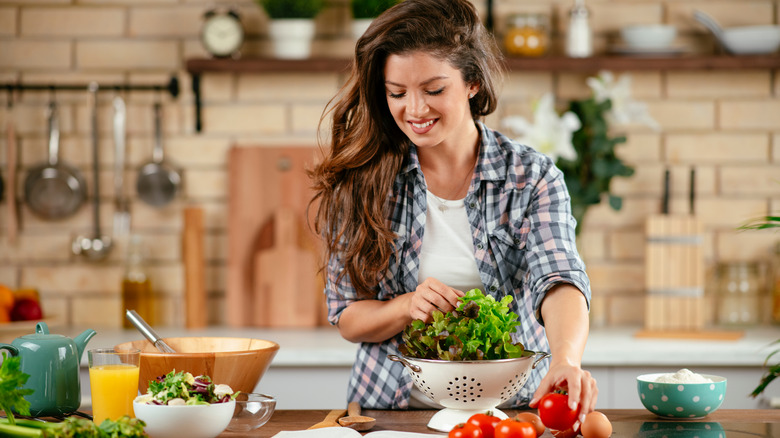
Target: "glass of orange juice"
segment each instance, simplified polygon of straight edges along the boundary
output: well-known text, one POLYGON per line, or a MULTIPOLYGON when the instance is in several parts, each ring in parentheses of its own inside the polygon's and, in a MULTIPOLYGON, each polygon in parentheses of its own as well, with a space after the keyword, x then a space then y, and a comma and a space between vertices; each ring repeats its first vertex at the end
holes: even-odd
POLYGON ((89 370, 92 401, 93 421, 98 425, 106 419, 116 420, 125 415, 134 417, 133 401, 138 394, 139 368, 140 362, 140 350, 136 349, 123 350, 105 349, 94 349, 88 351, 89 370))

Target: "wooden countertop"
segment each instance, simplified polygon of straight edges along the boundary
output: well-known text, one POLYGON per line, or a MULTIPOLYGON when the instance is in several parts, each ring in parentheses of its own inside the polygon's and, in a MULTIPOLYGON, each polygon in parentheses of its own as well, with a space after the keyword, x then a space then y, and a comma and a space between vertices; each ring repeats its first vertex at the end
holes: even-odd
MULTIPOLYGON (((601 410, 613 423, 613 437, 640 437, 649 436, 646 429, 658 426, 676 426, 678 430, 693 429, 697 426, 722 427, 729 438, 746 436, 759 437, 780 437, 780 410, 719 410, 702 419, 677 421, 662 419, 644 410, 633 409, 601 410), (709 425, 699 425, 706 422, 709 425)), ((281 410, 275 412, 270 421, 259 429, 244 434, 227 432, 221 434, 219 438, 262 437, 271 437, 281 431, 303 430, 320 421, 327 415, 328 410, 281 410)), ((376 425, 370 432, 381 430, 389 430, 446 435, 427 428, 427 423, 436 410, 391 411, 387 410, 364 410, 362 414, 378 419, 376 425)), ((506 410, 507 415, 512 416, 521 411, 506 410)), ((548 429, 543 436, 552 437, 548 429)), ((670 437, 687 436, 673 433, 670 437)))

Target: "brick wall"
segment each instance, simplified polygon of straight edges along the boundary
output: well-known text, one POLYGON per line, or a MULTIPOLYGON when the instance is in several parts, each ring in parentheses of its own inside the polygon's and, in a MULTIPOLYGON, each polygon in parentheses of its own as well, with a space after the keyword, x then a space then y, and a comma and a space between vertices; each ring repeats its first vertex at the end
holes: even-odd
MULTIPOLYGON (((184 170, 183 196, 162 210, 145 205, 131 189, 133 230, 145 237, 153 260, 149 270, 160 301, 161 325, 182 326, 183 268, 181 256, 182 208, 193 205, 205 210, 209 323, 224 324, 222 308, 225 287, 227 197, 226 152, 231 145, 314 144, 320 112, 344 78, 337 73, 244 74, 206 74, 203 78, 204 132, 194 133, 193 97, 184 64, 187 58, 205 56, 198 37, 202 13, 216 2, 196 0, 95 1, 55 0, 18 1, 0 0, 0 82, 49 83, 164 84, 173 73, 182 81, 182 93, 178 98, 147 91, 124 94, 128 107, 128 155, 126 187, 133 188, 138 167, 150 158, 153 142, 152 103, 159 98, 163 104, 165 156, 184 170)), ((706 226, 705 255, 709 269, 720 260, 765 260, 778 235, 770 232, 739 233, 734 228, 753 216, 780 211, 780 78, 777 71, 760 70, 718 71, 632 71, 634 95, 647 103, 654 118, 663 126, 660 133, 638 126, 627 129, 628 143, 619 147, 621 156, 637 169, 633 177, 614 181, 613 191, 624 197, 624 208, 618 213, 605 206, 594 207, 586 218, 582 244, 594 290, 596 316, 608 324, 641 324, 643 308, 644 242, 642 225, 647 215, 658 212, 664 167, 671 167, 673 187, 672 212, 686 212, 687 170, 696 165, 698 194, 696 209, 706 226)), ((124 242, 119 241, 106 262, 94 264, 71 254, 70 245, 75 235, 92 232, 92 206, 87 203, 74 217, 54 222, 37 219, 23 203, 21 187, 16 194, 20 200, 22 229, 16 244, 7 241, 8 202, 0 203, 0 283, 38 288, 46 311, 68 323, 101 327, 118 326, 121 320, 120 295, 124 242)), ((673 23, 680 30, 679 42, 694 51, 712 51, 713 45, 707 34, 690 18, 692 9, 702 8, 726 26, 780 23, 780 1, 768 0, 586 0, 593 16, 597 52, 607 49, 621 26, 634 23, 673 23)), ((31 91, 18 95, 11 110, 7 105, 9 94, 0 91, 0 172, 7 178, 5 122, 14 119, 19 141, 19 186, 30 167, 46 159, 46 107, 50 93, 31 91)), ((505 83, 500 110, 487 121, 496 128, 500 118, 510 114, 529 114, 531 102, 550 90, 562 101, 587 95, 586 74, 529 72, 513 72, 505 83)), ((86 91, 56 93, 61 106, 61 159, 80 168, 92 187, 90 125, 86 91)), ((349 57, 353 43, 348 33, 349 17, 344 0, 331 0, 330 7, 318 17, 316 54, 349 57)), ((110 231, 113 212, 113 145, 111 137, 111 91, 100 94, 101 226, 110 231)), ((565 13, 572 2, 560 0, 496 1, 496 30, 502 32, 506 15, 520 10, 550 13, 554 36, 565 33, 565 13)), ((267 19, 252 1, 228 1, 239 6, 248 35, 243 56, 268 54, 267 19)))

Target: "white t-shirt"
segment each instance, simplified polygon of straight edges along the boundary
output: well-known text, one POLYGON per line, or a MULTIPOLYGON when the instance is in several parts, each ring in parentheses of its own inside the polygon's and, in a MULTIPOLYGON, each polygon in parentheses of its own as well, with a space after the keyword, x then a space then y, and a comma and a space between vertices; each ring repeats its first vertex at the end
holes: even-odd
MULTIPOLYGON (((484 291, 476 264, 470 226, 465 207, 464 199, 456 200, 444 200, 427 191, 427 213, 421 250, 418 283, 429 277, 433 277, 451 287, 465 292, 475 287, 484 291)), ((410 402, 410 408, 442 408, 434 402, 413 385, 410 402)))
POLYGON ((465 292, 474 288, 484 289, 479 274, 476 263, 470 225, 468 221, 464 200, 446 200, 439 198, 427 191, 427 207, 426 219, 420 257, 420 264, 418 276, 418 283, 429 277, 435 278, 451 287, 465 292))

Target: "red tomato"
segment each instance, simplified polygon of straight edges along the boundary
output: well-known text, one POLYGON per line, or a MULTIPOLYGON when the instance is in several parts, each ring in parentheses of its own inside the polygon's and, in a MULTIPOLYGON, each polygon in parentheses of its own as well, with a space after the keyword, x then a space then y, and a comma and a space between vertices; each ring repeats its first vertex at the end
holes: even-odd
POLYGON ((545 426, 553 430, 564 431, 571 428, 576 421, 579 414, 579 407, 575 410, 570 409, 568 405, 568 395, 559 393, 551 393, 544 396, 540 401, 538 409, 540 417, 545 426))
POLYGON ((471 416, 467 421, 467 423, 474 424, 482 430, 483 434, 483 438, 494 438, 494 432, 495 426, 502 420, 498 417, 494 416, 488 412, 486 413, 478 413, 471 416))
POLYGON ((473 424, 469 423, 460 423, 453 428, 448 434, 448 438, 484 438, 482 430, 477 426, 473 424))
POLYGON ((494 438, 536 438, 537 436, 534 426, 530 423, 517 421, 511 418, 501 420, 495 427, 494 438))

